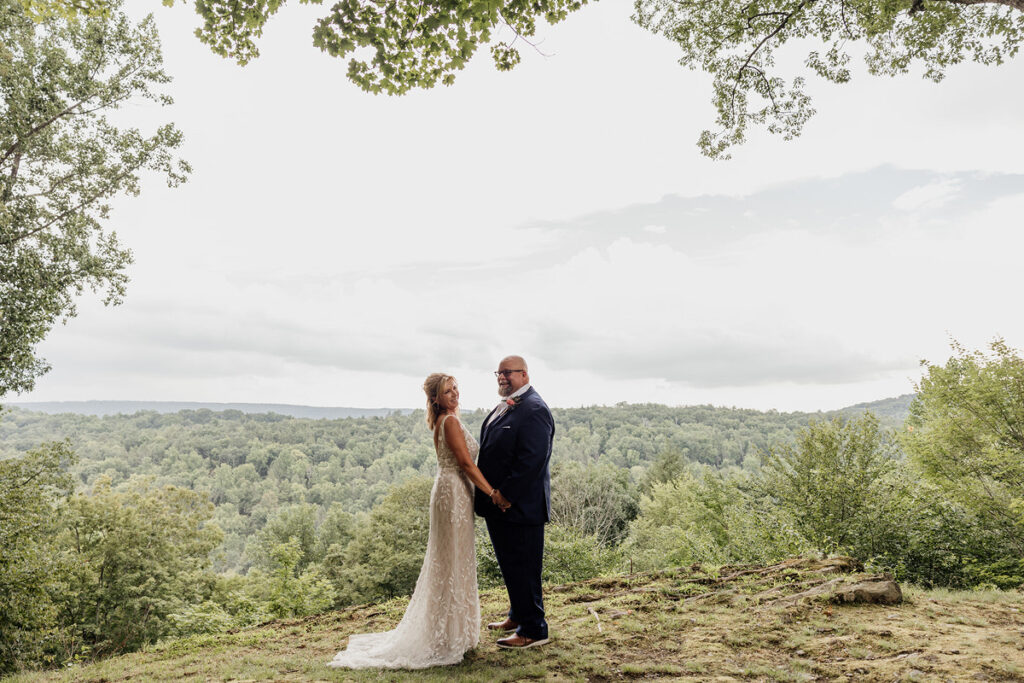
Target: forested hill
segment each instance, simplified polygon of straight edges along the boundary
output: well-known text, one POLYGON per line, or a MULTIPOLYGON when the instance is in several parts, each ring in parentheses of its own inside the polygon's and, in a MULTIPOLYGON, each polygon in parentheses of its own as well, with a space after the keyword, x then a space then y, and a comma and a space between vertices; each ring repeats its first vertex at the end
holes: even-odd
MULTIPOLYGON (((289 404, 194 402, 160 401, 129 401, 89 400, 85 401, 11 402, 4 405, 22 410, 52 414, 72 414, 102 416, 111 415, 130 415, 140 412, 174 413, 184 410, 209 410, 214 412, 237 411, 248 414, 272 413, 296 418, 327 419, 374 417, 385 417, 394 413, 409 414, 414 409, 332 407, 289 404)), ((906 416, 914 394, 906 394, 901 396, 857 404, 825 414, 842 414, 857 413, 869 410, 880 417, 902 422, 906 416)))
MULTIPOLYGON (((152 476, 156 485, 170 484, 207 493, 216 507, 214 520, 225 533, 219 569, 247 567, 246 543, 271 519, 289 505, 312 504, 324 510, 336 502, 350 513, 368 512, 396 484, 435 473, 435 457, 422 410, 379 417, 331 419, 294 418, 272 413, 248 414, 238 410, 186 410, 163 414, 153 411, 103 416, 41 413, 12 408, 0 418, 0 458, 21 454, 48 440, 68 439, 78 459, 72 470, 81 488, 88 488, 105 475, 115 487, 136 475, 152 476)), ((554 472, 571 462, 612 466, 639 483, 655 460, 720 468, 757 469, 760 454, 773 443, 788 442, 811 421, 827 418, 831 413, 785 413, 705 406, 675 407, 653 404, 555 409, 556 433, 553 456, 554 472)), ((470 430, 477 433, 486 413, 479 411, 462 415, 470 430)), ((887 422, 898 425, 906 411, 887 410, 887 422)), ((890 400, 908 406, 909 397, 890 400)))
POLYGON ((184 410, 237 411, 250 414, 272 413, 300 418, 325 419, 372 417, 383 417, 395 412, 410 413, 412 409, 371 408, 327 407, 285 404, 148 401, 113 401, 91 400, 86 401, 30 402, 15 402, 7 405, 26 410, 51 414, 67 413, 99 416, 123 414, 128 415, 145 411, 161 413, 172 413, 184 410))
POLYGON ((884 421, 897 424, 902 424, 909 414, 910 405, 916 394, 906 394, 901 396, 870 402, 856 404, 835 412, 846 415, 861 413, 865 411, 870 411, 884 421))

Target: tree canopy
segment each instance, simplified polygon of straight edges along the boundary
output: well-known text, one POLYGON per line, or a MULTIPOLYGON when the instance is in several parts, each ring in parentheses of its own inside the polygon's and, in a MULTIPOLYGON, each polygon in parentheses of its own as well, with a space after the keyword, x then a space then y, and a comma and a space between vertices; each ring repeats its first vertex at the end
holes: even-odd
POLYGON ((634 20, 640 25, 677 43, 683 52, 679 63, 692 69, 701 69, 713 76, 713 102, 717 112, 717 130, 704 130, 698 143, 707 156, 727 158, 730 147, 743 142, 750 125, 760 125, 788 140, 800 134, 806 121, 815 113, 805 89, 806 75, 787 76, 777 67, 776 57, 789 42, 796 51, 812 45, 803 60, 809 72, 834 83, 844 83, 851 79, 850 63, 854 54, 863 50, 869 74, 895 76, 919 67, 927 79, 941 81, 948 67, 968 59, 983 64, 999 64, 1017 53, 1024 33, 1024 2, 1018 0, 718 0, 709 3, 698 0, 636 0, 634 20))
POLYGON ((110 214, 110 200, 117 196, 139 194, 141 174, 148 171, 163 175, 172 187, 184 180, 190 168, 172 154, 183 138, 172 124, 163 125, 151 134, 115 124, 107 115, 141 99, 168 105, 171 101, 160 89, 170 80, 163 70, 159 38, 152 18, 134 24, 120 10, 121 0, 73 3, 34 3, 31 15, 19 0, 0 0, 0 394, 28 391, 49 366, 36 353, 36 347, 58 321, 75 315, 75 298, 87 289, 103 292, 105 304, 118 304, 124 294, 131 254, 104 225, 110 214), (60 10, 63 5, 81 9, 80 15, 60 10))
MULTIPOLYGON (((813 74, 837 84, 850 80, 853 55, 864 53, 869 74, 897 76, 919 68, 927 79, 940 82, 949 66, 968 60, 991 66, 1016 55, 1024 35, 1024 0, 634 0, 634 23, 679 45, 680 65, 712 75, 716 125, 700 134, 698 146, 709 157, 728 158, 731 147, 742 143, 751 127, 759 126, 786 139, 796 138, 815 111, 806 90, 806 75, 813 74), (786 46, 802 55, 805 73, 790 73, 775 62, 786 46)), ((348 78, 368 92, 398 95, 413 89, 451 83, 481 46, 487 46, 497 69, 508 70, 520 62, 522 47, 532 46, 539 19, 554 25, 583 7, 587 0, 387 0, 381 1, 337 0, 313 28, 313 43, 332 56, 348 60, 348 78)), ((244 64, 260 54, 257 43, 268 20, 283 6, 286 0, 197 0, 194 7, 205 23, 195 34, 216 53, 244 64)), ((95 13, 104 0, 22 0, 52 13, 55 6, 71 11, 80 6, 95 13)), ((304 3, 322 4, 322 0, 299 0, 304 3)))

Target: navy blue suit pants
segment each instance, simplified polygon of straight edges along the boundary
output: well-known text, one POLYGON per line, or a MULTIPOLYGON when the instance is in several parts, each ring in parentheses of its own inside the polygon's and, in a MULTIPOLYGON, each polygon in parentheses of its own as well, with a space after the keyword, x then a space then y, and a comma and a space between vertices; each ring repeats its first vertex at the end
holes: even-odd
POLYGON ((548 625, 544 618, 541 577, 544 542, 544 525, 529 525, 510 523, 496 517, 486 517, 486 524, 508 593, 511 608, 508 615, 511 620, 519 624, 517 631, 519 635, 533 639, 546 639, 548 635, 548 625))

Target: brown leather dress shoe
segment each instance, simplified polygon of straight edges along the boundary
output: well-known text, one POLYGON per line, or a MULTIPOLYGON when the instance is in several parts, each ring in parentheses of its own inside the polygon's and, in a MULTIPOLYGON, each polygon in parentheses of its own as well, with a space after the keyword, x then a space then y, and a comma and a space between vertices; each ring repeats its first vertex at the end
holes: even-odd
POLYGON ((498 647, 509 649, 524 649, 543 645, 549 642, 549 638, 539 639, 531 639, 514 633, 514 635, 497 640, 498 647))
POLYGON ((499 622, 487 623, 487 629, 494 631, 500 631, 507 632, 514 631, 518 628, 519 624, 507 618, 505 621, 499 622))

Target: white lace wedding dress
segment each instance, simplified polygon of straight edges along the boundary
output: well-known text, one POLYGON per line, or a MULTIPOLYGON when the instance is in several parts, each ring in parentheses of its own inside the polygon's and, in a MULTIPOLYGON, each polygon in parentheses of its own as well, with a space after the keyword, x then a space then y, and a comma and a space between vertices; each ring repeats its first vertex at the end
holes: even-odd
MULTIPOLYGON (((438 470, 431 494, 429 532, 426 554, 411 600, 401 621, 393 631, 380 633, 350 635, 347 649, 337 654, 327 666, 351 668, 419 669, 434 666, 458 664, 464 653, 478 645, 481 620, 477 584, 473 504, 473 485, 459 468, 455 457, 444 439, 445 416, 440 426, 436 449, 438 470)), ((480 446, 456 417, 454 423, 462 429, 471 456, 475 462, 480 446)))

